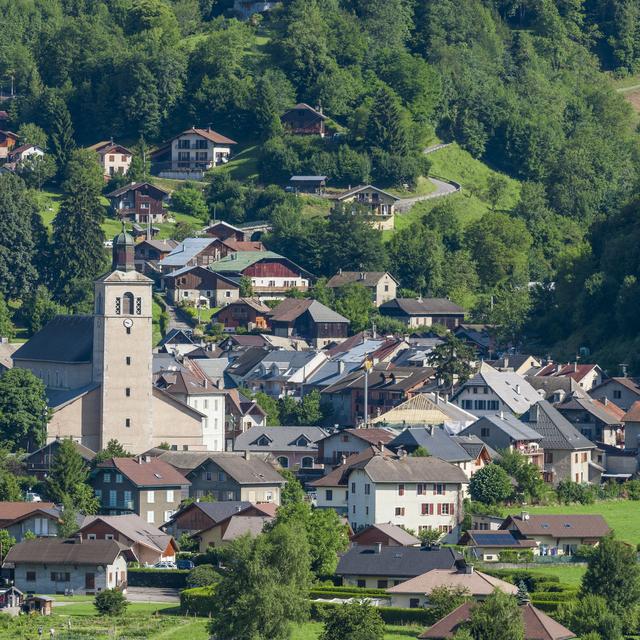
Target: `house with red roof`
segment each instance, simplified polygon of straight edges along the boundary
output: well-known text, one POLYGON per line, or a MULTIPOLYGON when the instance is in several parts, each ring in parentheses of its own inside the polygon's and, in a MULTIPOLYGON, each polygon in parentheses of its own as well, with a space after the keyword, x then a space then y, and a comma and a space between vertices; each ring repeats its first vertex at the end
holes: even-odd
POLYGON ((284 113, 281 117, 281 121, 284 128, 290 133, 296 135, 318 135, 324 138, 325 132, 325 122, 327 118, 322 112, 321 108, 316 109, 305 103, 299 103, 284 113))
POLYGON ((604 376, 602 369, 596 364, 578 364, 577 362, 564 364, 550 362, 531 373, 535 377, 568 377, 574 379, 583 390, 588 391, 601 384, 603 380, 604 376))
POLYGON ((6 131, 0 130, 0 162, 3 162, 7 160, 10 153, 16 145, 18 141, 18 135, 10 131, 6 131))
POLYGON ((100 165, 102 166, 105 180, 117 174, 127 175, 133 156, 132 151, 122 145, 116 143, 112 140, 108 141, 102 141, 88 147, 97 153, 100 165))
POLYGON ((629 411, 634 403, 640 399, 640 381, 635 378, 623 376, 609 378, 589 391, 590 396, 602 402, 606 399, 612 402, 625 411, 629 411))

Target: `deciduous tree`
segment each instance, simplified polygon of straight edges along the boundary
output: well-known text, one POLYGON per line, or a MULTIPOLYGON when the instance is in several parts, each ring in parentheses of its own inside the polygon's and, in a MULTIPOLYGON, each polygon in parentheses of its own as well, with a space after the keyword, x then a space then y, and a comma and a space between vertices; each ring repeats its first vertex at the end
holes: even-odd
POLYGON ((505 470, 496 464, 490 464, 477 471, 472 477, 469 485, 469 489, 472 499, 489 505, 493 505, 503 501, 511 495, 513 491, 509 477, 505 470))
POLYGON ((324 628, 320 636, 320 640, 342 640, 346 638, 350 640, 383 640, 385 632, 385 625, 377 609, 364 600, 356 601, 331 609, 324 621, 324 628))

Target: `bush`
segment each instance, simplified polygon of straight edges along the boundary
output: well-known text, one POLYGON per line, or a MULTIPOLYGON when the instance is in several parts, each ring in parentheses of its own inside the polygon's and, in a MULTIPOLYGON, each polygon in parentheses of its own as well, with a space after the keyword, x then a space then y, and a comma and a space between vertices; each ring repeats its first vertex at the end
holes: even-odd
POLYGON ((220 576, 212 564, 203 564, 198 566, 197 566, 189 572, 186 579, 186 583, 189 588, 206 587, 212 586, 218 582, 220 576))
POLYGON ((520 581, 524 582, 528 592, 541 591, 551 591, 550 584, 557 585, 560 590, 562 589, 559 576, 547 574, 536 573, 532 573, 524 569, 500 569, 484 568, 483 572, 517 585, 520 581))
POLYGON ((204 617, 210 616, 212 611, 212 598, 214 587, 201 587, 199 588, 185 589, 180 594, 180 606, 182 612, 204 617))
POLYGON ((504 550, 499 553, 499 558, 500 562, 523 563, 528 563, 533 562, 533 551, 530 549, 521 551, 511 550, 504 550))
MULTIPOLYGON (((435 622, 432 612, 427 610, 418 608, 414 609, 409 609, 393 607, 378 607, 377 609, 386 624, 393 624, 402 625, 409 624, 430 625, 435 622)), ((316 602, 311 602, 311 617, 313 620, 322 621, 327 613, 331 610, 342 606, 342 603, 316 602)))
POLYGON ((189 573, 188 570, 138 568, 128 570, 128 582, 129 586, 149 587, 162 587, 182 589, 186 587, 186 579, 189 573))
POLYGON ((108 589, 97 594, 94 600, 94 605, 100 615, 118 616, 123 614, 129 604, 124 595, 121 591, 114 589, 108 589))

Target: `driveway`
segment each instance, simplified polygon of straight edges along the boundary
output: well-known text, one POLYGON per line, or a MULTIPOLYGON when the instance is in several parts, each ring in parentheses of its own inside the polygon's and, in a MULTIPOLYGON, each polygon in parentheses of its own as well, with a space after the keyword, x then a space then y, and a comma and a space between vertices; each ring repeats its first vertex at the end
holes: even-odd
POLYGON ((127 589, 127 599, 131 602, 173 603, 179 603, 179 589, 171 588, 134 587, 129 586, 127 589))
POLYGON ((425 195, 400 199, 395 206, 396 213, 405 213, 408 211, 418 202, 450 195, 461 190, 461 186, 455 183, 429 177, 429 181, 436 186, 435 191, 425 195))

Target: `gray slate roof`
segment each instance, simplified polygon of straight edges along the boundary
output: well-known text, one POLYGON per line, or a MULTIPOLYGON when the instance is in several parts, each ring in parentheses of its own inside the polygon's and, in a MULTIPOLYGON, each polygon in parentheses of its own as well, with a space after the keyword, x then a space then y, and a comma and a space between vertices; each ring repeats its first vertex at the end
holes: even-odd
MULTIPOLYGON (((225 501, 221 502, 199 502, 193 503, 184 508, 198 508, 216 523, 221 521, 249 507, 253 503, 246 501, 225 501)), ((173 521, 176 517, 183 509, 172 516, 173 521)))
POLYGON ((445 482, 461 484, 468 484, 468 479, 462 470, 457 466, 433 456, 427 457, 417 457, 405 456, 399 459, 392 459, 381 455, 377 455, 369 460, 354 466, 354 469, 360 468, 365 470, 373 482, 382 483, 408 483, 445 482))
POLYGON ((453 439, 443 427, 428 425, 429 426, 411 427, 406 429, 390 442, 387 446, 394 451, 403 446, 409 453, 420 446, 424 447, 431 455, 449 462, 457 462, 470 461, 472 458, 465 449, 453 439))
POLYGON ((88 363, 92 361, 93 343, 93 315, 61 315, 54 318, 13 354, 13 360, 31 360, 68 363, 88 363))
POLYGON ((425 298, 421 299, 403 298, 397 298, 382 304, 379 308, 381 312, 399 312, 410 316, 435 315, 464 314, 464 309, 458 305, 445 298, 425 298))
POLYGON ((536 404, 522 417, 522 421, 527 423, 542 435, 541 446, 545 449, 573 450, 580 449, 592 449, 597 446, 583 435, 554 407, 547 400, 542 400, 536 404))
POLYGON ((336 574, 341 576, 345 575, 360 576, 386 576, 402 578, 411 578, 422 574, 433 569, 453 569, 456 562, 462 558, 460 554, 448 548, 442 549, 430 549, 414 547, 383 546, 378 553, 377 545, 355 545, 339 559, 336 574))
POLYGON ((48 407, 55 411, 60 409, 69 404, 75 400, 100 387, 100 383, 93 382, 74 389, 46 389, 47 403, 48 407))
POLYGON ((117 531, 135 543, 138 543, 161 552, 164 552, 173 537, 165 533, 156 527, 148 523, 137 514, 124 514, 111 516, 102 515, 94 516, 86 516, 83 521, 81 527, 81 531, 91 525, 96 521, 100 521, 117 531))
POLYGON ((68 565, 89 565, 110 564, 127 548, 114 540, 85 540, 81 542, 57 538, 37 538, 39 539, 20 542, 10 549, 4 560, 4 564, 42 564, 63 566, 68 565))
POLYGON ((181 267, 185 265, 216 240, 215 238, 208 237, 204 238, 187 238, 170 252, 166 257, 159 261, 159 265, 163 267, 170 266, 181 267))
POLYGON ((530 426, 509 413, 504 413, 503 415, 483 416, 460 433, 463 435, 467 435, 473 427, 488 425, 498 428, 509 436, 513 441, 538 441, 542 439, 541 434, 536 431, 530 426))
POLYGON ((317 452, 318 447, 317 443, 328 435, 327 431, 319 427, 313 426, 286 426, 264 427, 255 426, 236 437, 234 444, 234 451, 278 452, 282 451, 299 452, 317 452), (270 443, 266 445, 257 444, 264 435, 270 443), (309 444, 303 445, 296 443, 301 438, 305 438, 309 444))

